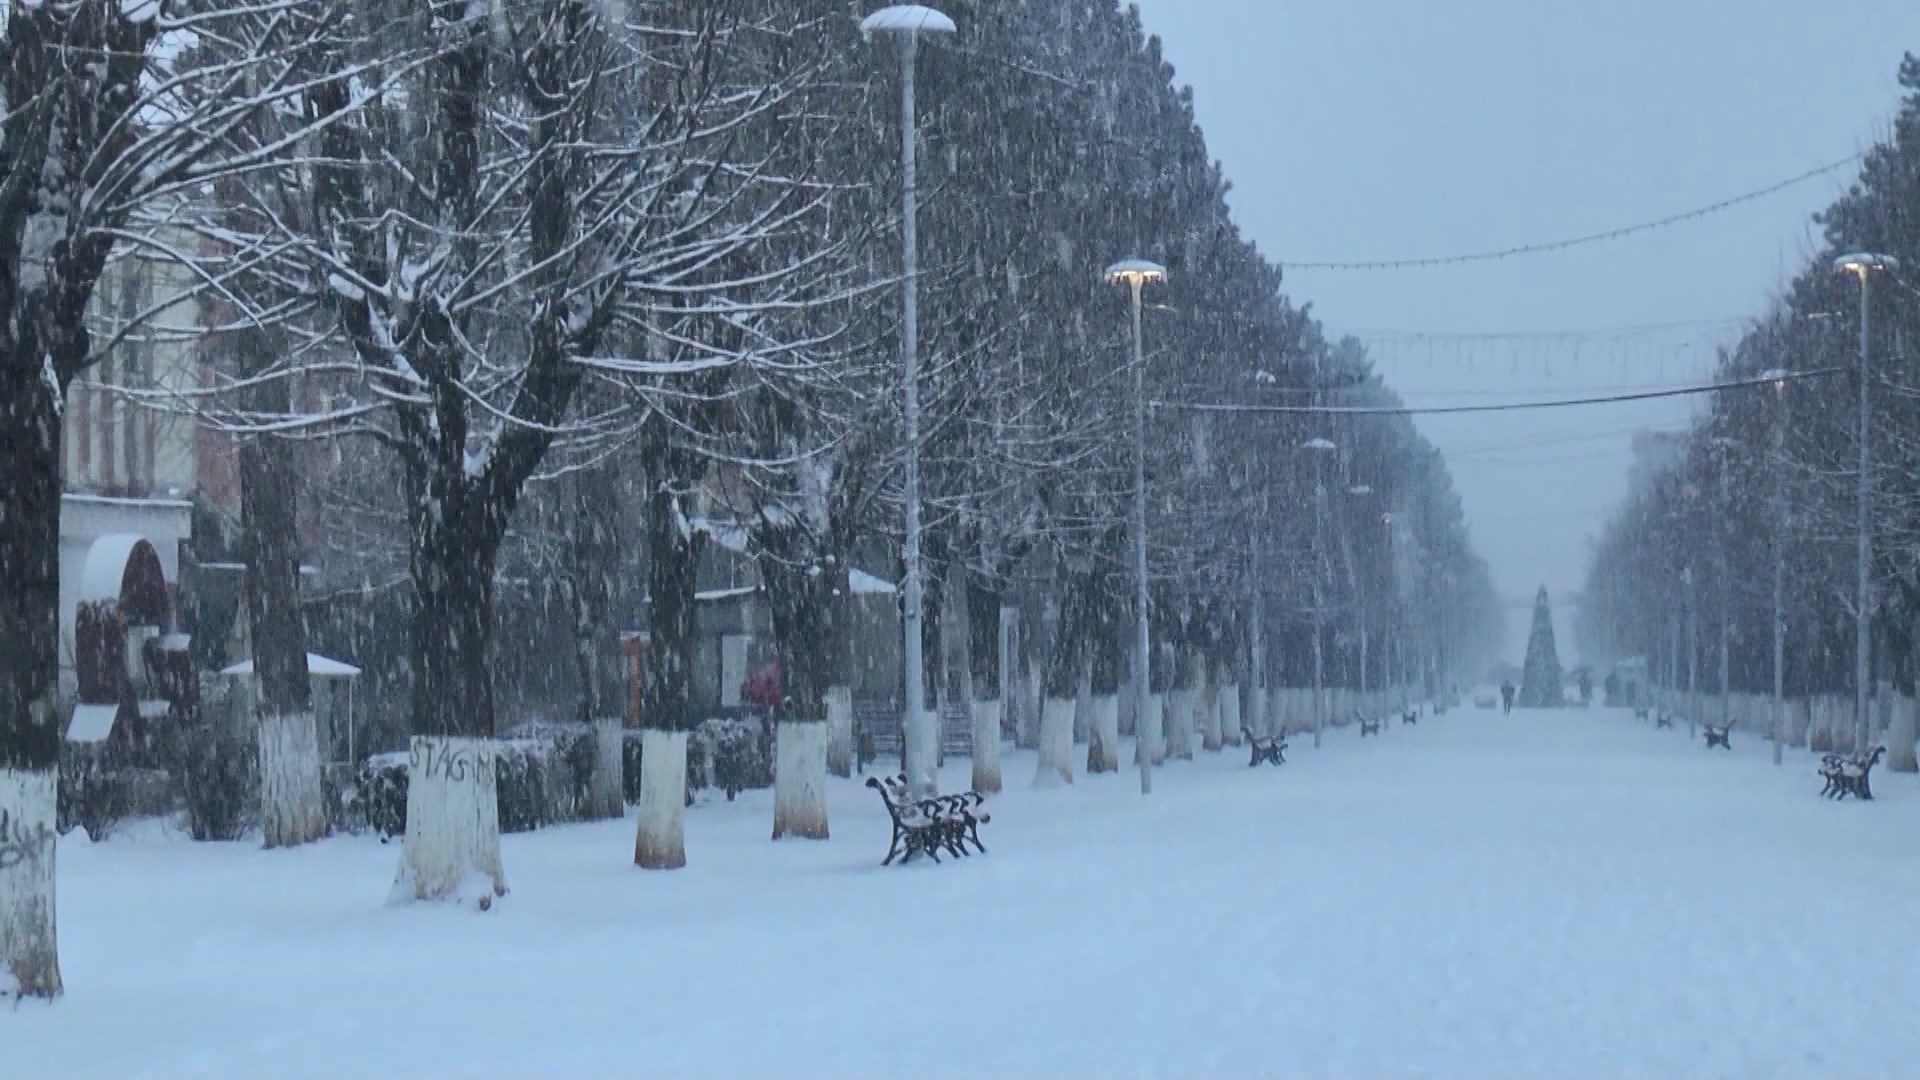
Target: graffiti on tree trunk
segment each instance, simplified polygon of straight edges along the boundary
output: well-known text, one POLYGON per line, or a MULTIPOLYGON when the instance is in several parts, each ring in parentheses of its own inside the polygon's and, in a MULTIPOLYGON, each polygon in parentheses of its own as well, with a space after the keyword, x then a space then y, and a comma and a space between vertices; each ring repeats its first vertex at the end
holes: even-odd
POLYGON ((0 871, 9 870, 21 864, 46 858, 54 842, 54 830, 43 821, 35 826, 14 819, 6 809, 0 809, 0 871))

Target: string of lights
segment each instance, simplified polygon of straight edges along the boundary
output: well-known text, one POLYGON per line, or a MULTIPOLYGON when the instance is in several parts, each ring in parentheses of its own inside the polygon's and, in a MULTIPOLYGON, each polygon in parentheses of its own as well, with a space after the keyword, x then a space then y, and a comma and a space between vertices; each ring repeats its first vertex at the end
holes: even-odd
POLYGON ((1689 222, 1767 197, 1856 163, 1865 155, 1861 152, 1817 167, 1778 182, 1704 206, 1652 220, 1580 236, 1470 253, 1432 257, 1341 261, 1280 260, 1279 265, 1286 270, 1375 271, 1445 267, 1562 251, 1572 248, 1616 240, 1689 222))
POLYGON ((1410 406, 1273 405, 1253 403, 1221 403, 1150 401, 1148 407, 1172 411, 1328 415, 1399 415, 1404 416, 1521 411, 1599 405, 1696 395, 1764 387, 1831 376, 1843 372, 1844 368, 1832 367, 1802 372, 1713 383, 1671 387, 1634 392, 1532 401, 1464 405, 1410 406))

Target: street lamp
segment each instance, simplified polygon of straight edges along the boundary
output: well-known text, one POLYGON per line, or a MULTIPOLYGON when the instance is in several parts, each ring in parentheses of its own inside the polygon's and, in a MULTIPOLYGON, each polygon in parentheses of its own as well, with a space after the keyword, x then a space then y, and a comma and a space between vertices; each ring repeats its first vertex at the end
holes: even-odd
POLYGON ((1874 270, 1897 271, 1900 263, 1892 256, 1866 252, 1856 252, 1839 255, 1832 264, 1837 272, 1854 274, 1859 286, 1858 412, 1857 417, 1858 469, 1856 492, 1856 536, 1857 582, 1855 623, 1855 751, 1865 753, 1868 734, 1868 681, 1870 674, 1871 547, 1869 509, 1871 489, 1869 353, 1870 331, 1869 279, 1874 270))
POLYGON ((888 6, 869 14, 860 25, 865 36, 888 35, 899 41, 902 66, 901 119, 903 290, 902 346, 904 439, 906 446, 905 481, 903 659, 907 698, 903 755, 910 786, 917 792, 931 792, 935 786, 935 741, 926 712, 922 634, 923 600, 922 592, 919 436, 919 405, 917 389, 917 271, 915 75, 919 35, 955 32, 955 24, 945 15, 921 4, 888 6))
POLYGON ((1728 486, 1728 450, 1739 445, 1739 440, 1726 436, 1715 436, 1711 441, 1718 453, 1717 481, 1720 523, 1716 546, 1716 572, 1719 579, 1720 612, 1718 670, 1720 694, 1720 724, 1723 729, 1731 726, 1730 651, 1731 596, 1729 548, 1731 543, 1731 513, 1728 486))
POLYGON ((1313 608, 1313 645, 1312 650, 1314 689, 1313 700, 1313 729, 1315 750, 1321 747, 1325 708, 1323 639, 1324 635, 1324 605, 1322 565, 1324 560, 1325 524, 1327 505, 1322 463, 1326 454, 1338 449, 1333 442, 1322 437, 1316 437, 1301 444, 1302 448, 1315 453, 1315 530, 1312 598, 1313 608))
POLYGON ((1152 744, 1147 741, 1150 728, 1147 722, 1151 649, 1148 619, 1147 499, 1144 463, 1145 444, 1145 401, 1142 332, 1142 293, 1146 284, 1166 280, 1166 268, 1144 259, 1127 259, 1112 264, 1105 272, 1108 284, 1127 284, 1131 299, 1133 419, 1133 530, 1136 589, 1136 629, 1134 679, 1137 755, 1139 761, 1141 794, 1151 794, 1152 744))
POLYGON ((1779 412, 1775 420, 1773 433, 1772 488, 1774 532, 1772 579, 1772 608, 1773 696, 1771 730, 1773 763, 1779 767, 1783 762, 1784 686, 1784 656, 1785 630, 1783 602, 1785 550, 1788 534, 1787 505, 1784 483, 1785 464, 1784 439, 1787 420, 1785 390, 1788 373, 1781 369, 1769 369, 1760 376, 1771 382, 1775 390, 1779 412))
MULTIPOLYGON (((1371 637, 1369 622, 1368 596, 1364 571, 1354 560, 1351 554, 1352 550, 1350 542, 1347 548, 1349 555, 1349 563, 1352 568, 1359 647, 1358 683, 1357 691, 1361 697, 1362 706, 1370 711, 1374 708, 1371 698, 1372 693, 1368 679, 1371 637)), ((1370 496, 1373 490, 1368 484, 1353 484, 1347 489, 1349 494, 1358 498, 1370 496)))

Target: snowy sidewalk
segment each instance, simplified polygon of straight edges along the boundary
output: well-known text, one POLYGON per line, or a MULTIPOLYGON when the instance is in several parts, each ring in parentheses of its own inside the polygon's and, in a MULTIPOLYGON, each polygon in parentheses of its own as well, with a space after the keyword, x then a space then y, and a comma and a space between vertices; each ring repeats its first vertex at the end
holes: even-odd
POLYGON ((853 781, 834 784, 830 843, 769 843, 770 792, 689 812, 687 871, 654 875, 630 868, 632 819, 505 838, 511 896, 493 914, 381 906, 399 851, 362 837, 286 852, 192 843, 149 824, 95 846, 70 837, 61 847, 60 922, 69 995, 58 1005, 0 1013, 0 1077, 50 1077, 968 1077, 1870 1077, 1920 1073, 1920 1033, 1891 1012, 1920 997, 1908 913, 1920 889, 1920 783, 1875 772, 1876 803, 1825 803, 1807 754, 1773 769, 1763 742, 1736 734, 1731 755, 1611 711, 1514 714, 1463 709, 1362 742, 1355 729, 1330 732, 1321 752, 1296 737, 1285 768, 1247 769, 1244 748, 1165 768, 1143 802, 1132 771, 1036 793, 1031 755, 1012 755, 983 856, 945 865, 879 869, 888 829, 879 798, 853 781))

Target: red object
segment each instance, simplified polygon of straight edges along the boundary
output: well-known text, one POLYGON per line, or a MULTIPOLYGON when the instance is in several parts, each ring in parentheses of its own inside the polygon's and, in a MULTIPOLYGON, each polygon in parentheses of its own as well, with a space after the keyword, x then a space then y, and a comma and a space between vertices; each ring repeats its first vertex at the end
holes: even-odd
POLYGON ((742 701, 749 706, 766 709, 773 709, 779 704, 781 697, 781 670, 777 660, 773 660, 752 672, 742 684, 740 693, 742 701))

